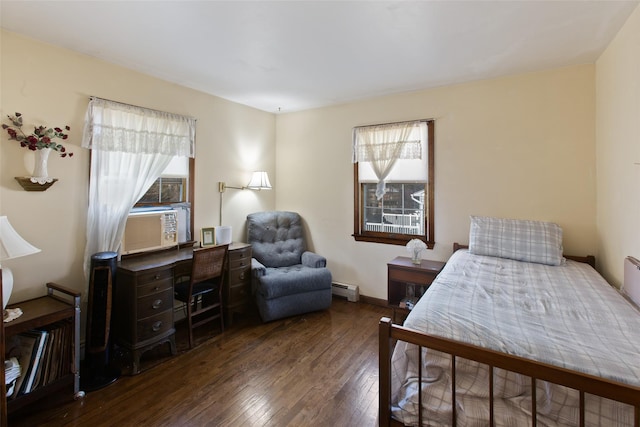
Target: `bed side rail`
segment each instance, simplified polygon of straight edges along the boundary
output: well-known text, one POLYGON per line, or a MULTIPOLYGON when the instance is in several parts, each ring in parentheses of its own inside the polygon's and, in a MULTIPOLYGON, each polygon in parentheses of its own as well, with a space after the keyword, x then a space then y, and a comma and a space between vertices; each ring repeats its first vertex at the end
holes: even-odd
MULTIPOLYGON (((391 400, 391 359, 392 349, 396 341, 405 341, 420 346, 418 354, 422 355, 422 347, 440 351, 452 355, 452 369, 455 371, 455 358, 460 357, 488 365, 491 373, 495 367, 521 374, 532 378, 532 406, 535 410, 535 384, 537 380, 545 381, 575 389, 580 392, 580 425, 584 425, 584 393, 591 394, 634 406, 634 426, 640 427, 640 388, 630 385, 551 365, 444 338, 426 334, 395 324, 386 316, 379 321, 379 365, 380 371, 379 388, 379 418, 380 426, 400 425, 391 418, 390 408, 391 400)), ((493 426, 493 393, 490 389, 490 421, 493 426)), ((454 380, 452 394, 455 400, 455 382, 454 380)), ((454 409, 452 425, 455 425, 455 411, 454 409)), ((422 414, 419 414, 420 423, 422 423, 422 414)), ((421 412, 422 404, 420 399, 419 407, 421 412)), ((537 422, 533 416, 533 426, 537 422)))

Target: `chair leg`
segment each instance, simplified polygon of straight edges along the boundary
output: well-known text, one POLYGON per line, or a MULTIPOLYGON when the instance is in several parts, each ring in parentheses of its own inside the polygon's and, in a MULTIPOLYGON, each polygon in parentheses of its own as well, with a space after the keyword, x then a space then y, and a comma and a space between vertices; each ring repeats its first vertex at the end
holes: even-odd
POLYGON ((187 305, 187 318, 188 322, 189 340, 189 349, 191 349, 193 345, 193 340, 192 319, 192 313, 191 300, 187 305))
POLYGON ((218 300, 220 304, 218 308, 219 308, 220 320, 221 333, 224 332, 224 319, 223 304, 222 287, 222 283, 221 283, 218 290, 219 295, 218 296, 218 300))

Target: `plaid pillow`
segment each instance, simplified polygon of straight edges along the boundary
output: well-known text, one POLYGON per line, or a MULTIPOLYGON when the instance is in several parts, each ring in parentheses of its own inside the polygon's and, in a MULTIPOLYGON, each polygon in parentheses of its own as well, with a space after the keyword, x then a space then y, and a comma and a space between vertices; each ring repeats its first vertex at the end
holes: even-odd
POLYGON ((469 252, 473 254, 492 256, 549 265, 559 265, 563 262, 562 228, 555 223, 527 220, 506 219, 487 217, 471 216, 471 221, 469 243, 469 252))

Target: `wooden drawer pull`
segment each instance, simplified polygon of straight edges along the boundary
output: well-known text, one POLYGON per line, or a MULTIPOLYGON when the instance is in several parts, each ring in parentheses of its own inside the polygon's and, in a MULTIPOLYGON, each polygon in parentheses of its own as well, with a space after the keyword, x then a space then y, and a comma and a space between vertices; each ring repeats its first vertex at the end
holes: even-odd
POLYGON ((155 321, 152 326, 152 330, 155 332, 159 331, 162 327, 162 321, 155 321))
POLYGON ((245 276, 245 272, 242 272, 239 276, 239 278, 240 280, 244 280, 245 276))
POLYGON ((163 301, 160 299, 158 299, 153 302, 152 307, 154 309, 159 309, 162 305, 163 301))

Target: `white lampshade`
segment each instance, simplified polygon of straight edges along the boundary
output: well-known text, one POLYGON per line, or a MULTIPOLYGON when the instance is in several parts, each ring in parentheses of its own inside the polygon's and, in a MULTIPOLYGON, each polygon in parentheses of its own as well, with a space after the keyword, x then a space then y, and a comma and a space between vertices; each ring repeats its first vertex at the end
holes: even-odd
MULTIPOLYGON (((11 225, 6 216, 0 216, 0 261, 11 259, 33 254, 40 252, 40 250, 29 243, 22 238, 11 225)), ((6 267, 2 267, 3 310, 6 307, 13 288, 13 276, 10 270, 6 267)))
POLYGON ((247 187, 248 189, 257 190, 270 190, 272 189, 267 172, 263 171, 257 171, 253 173, 252 177, 247 187))

